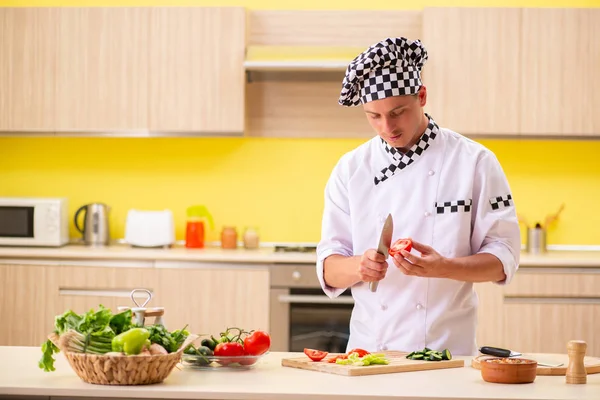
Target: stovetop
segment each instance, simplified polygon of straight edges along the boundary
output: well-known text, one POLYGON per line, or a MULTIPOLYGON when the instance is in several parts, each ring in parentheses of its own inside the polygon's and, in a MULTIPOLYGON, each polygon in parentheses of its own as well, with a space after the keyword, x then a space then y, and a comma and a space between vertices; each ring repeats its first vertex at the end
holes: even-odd
POLYGON ((275 245, 274 247, 274 251, 277 252, 291 252, 312 253, 316 252, 316 245, 275 245))

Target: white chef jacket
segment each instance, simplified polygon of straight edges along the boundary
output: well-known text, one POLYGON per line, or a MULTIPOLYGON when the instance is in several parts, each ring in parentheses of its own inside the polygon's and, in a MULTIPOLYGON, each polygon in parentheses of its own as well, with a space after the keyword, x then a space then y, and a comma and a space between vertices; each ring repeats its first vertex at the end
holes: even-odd
MULTIPOLYGON (((348 256, 360 255, 370 248, 377 248, 385 219, 390 212, 394 220, 393 240, 409 237, 432 247, 444 257, 460 257, 480 253, 491 253, 501 260, 507 279, 496 284, 509 284, 518 267, 520 252, 520 231, 509 185, 496 156, 483 146, 449 129, 440 128, 428 147, 414 162, 379 184, 374 185, 374 178, 393 161, 379 135, 342 156, 333 170, 326 187, 321 239, 317 247, 317 275, 324 292, 331 298, 339 296, 345 289, 335 289, 325 284, 323 276, 323 260, 331 254, 348 256), (473 204, 456 212, 449 212, 454 204, 473 204)), ((388 269, 376 292, 370 292, 368 283, 360 282, 351 288, 354 304, 350 324, 350 336, 347 349, 359 347, 372 352, 386 350, 414 351, 427 347, 438 350, 449 349, 454 355, 477 355, 476 335, 478 299, 472 283, 448 279, 408 276, 402 273, 388 256, 388 269)))

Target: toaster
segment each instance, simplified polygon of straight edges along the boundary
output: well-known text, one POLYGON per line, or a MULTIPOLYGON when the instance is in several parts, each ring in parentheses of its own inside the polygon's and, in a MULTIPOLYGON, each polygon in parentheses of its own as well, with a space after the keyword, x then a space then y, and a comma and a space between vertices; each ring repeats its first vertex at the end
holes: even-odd
POLYGON ((125 242, 133 246, 144 247, 165 247, 170 246, 175 243, 175 232, 173 215, 171 211, 167 209, 158 211, 149 211, 132 209, 128 211, 125 229, 125 242))

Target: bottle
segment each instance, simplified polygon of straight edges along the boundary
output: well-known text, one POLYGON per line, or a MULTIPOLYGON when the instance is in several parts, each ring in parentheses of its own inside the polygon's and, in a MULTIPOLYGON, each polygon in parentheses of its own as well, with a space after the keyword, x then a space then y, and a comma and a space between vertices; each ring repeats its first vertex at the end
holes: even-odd
POLYGON ((251 227, 247 227, 245 231, 243 236, 244 246, 247 249, 255 249, 259 247, 259 237, 257 232, 255 228, 251 227))
POLYGON ((205 248, 205 242, 206 231, 205 227, 205 219, 209 222, 211 229, 214 229, 214 223, 211 215, 205 206, 201 205, 197 205, 188 207, 187 212, 186 235, 185 248, 205 248))
POLYGON ((221 247, 224 249, 237 249, 237 231, 235 227, 231 226, 224 226, 221 235, 221 247))

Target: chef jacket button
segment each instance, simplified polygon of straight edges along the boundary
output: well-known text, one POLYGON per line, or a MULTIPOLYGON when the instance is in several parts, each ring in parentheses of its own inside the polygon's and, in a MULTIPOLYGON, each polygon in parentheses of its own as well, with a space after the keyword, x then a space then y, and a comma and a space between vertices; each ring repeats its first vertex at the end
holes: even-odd
POLYGON ((428 217, 432 214, 430 212, 426 211, 424 214, 425 217, 428 217))
POLYGON ((419 310, 423 308, 423 307, 419 302, 416 306, 416 309, 419 310))
POLYGON ((432 170, 431 169, 428 173, 429 176, 433 176, 435 173, 436 172, 432 170))
POLYGON ((380 309, 385 311, 387 309, 387 305, 385 304, 381 304, 380 309))

